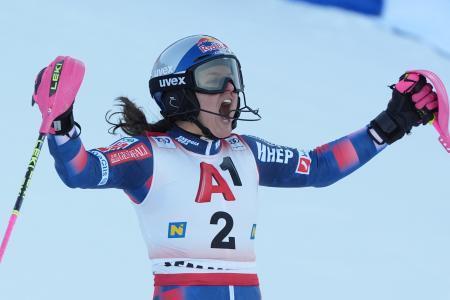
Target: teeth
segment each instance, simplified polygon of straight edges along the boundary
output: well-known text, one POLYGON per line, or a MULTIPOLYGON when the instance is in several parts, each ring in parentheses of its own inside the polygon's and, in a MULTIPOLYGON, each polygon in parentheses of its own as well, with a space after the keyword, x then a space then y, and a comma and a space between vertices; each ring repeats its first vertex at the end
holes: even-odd
POLYGON ((223 102, 223 104, 231 104, 232 102, 233 101, 229 99, 225 99, 223 102))

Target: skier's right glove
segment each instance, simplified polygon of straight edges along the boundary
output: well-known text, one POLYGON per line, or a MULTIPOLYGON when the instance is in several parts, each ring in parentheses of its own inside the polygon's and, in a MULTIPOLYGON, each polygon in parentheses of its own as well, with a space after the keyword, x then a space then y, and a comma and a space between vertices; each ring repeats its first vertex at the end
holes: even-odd
POLYGON ((426 82, 426 77, 415 73, 406 73, 400 77, 399 83, 391 86, 392 92, 392 97, 388 104, 387 109, 381 113, 373 120, 370 123, 368 132, 378 144, 391 144, 410 132, 413 127, 426 124, 433 120, 435 111, 437 110, 437 97, 430 84, 426 82))
POLYGON ((73 102, 83 80, 85 70, 84 65, 81 61, 75 59, 68 56, 58 56, 50 65, 42 69, 36 77, 34 91, 32 98, 32 104, 37 103, 42 114, 42 124, 40 130, 41 133, 46 133, 64 135, 68 133, 75 125, 80 126, 73 120, 73 102))

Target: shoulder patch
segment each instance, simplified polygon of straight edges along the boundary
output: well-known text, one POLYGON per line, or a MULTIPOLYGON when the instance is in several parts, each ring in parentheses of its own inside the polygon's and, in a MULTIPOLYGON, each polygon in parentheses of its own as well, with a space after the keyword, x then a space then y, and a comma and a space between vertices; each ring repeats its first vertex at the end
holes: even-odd
POLYGON ((151 152, 145 144, 141 142, 132 147, 127 149, 118 150, 107 154, 108 159, 112 166, 113 166, 131 161, 143 160, 152 156, 151 152))
POLYGON ((246 147, 240 139, 236 136, 231 136, 227 138, 224 139, 230 144, 232 150, 239 151, 247 150, 246 149, 246 147))
POLYGON ((129 137, 125 137, 115 142, 109 146, 107 147, 102 147, 96 149, 98 150, 105 153, 112 151, 125 149, 131 145, 139 141, 137 138, 129 137))
POLYGON ((165 136, 150 136, 151 139, 156 143, 158 147, 162 148, 171 149, 176 149, 176 146, 174 142, 171 137, 165 136))

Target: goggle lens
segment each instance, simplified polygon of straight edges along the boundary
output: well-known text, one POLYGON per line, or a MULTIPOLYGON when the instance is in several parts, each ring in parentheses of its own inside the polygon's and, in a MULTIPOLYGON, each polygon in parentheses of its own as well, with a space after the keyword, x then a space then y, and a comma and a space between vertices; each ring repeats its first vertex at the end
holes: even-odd
POLYGON ((201 92, 218 93, 223 92, 226 88, 226 84, 231 80, 237 93, 243 90, 243 82, 242 80, 238 62, 234 58, 226 57, 220 58, 208 61, 196 67, 193 71, 195 86, 201 92))

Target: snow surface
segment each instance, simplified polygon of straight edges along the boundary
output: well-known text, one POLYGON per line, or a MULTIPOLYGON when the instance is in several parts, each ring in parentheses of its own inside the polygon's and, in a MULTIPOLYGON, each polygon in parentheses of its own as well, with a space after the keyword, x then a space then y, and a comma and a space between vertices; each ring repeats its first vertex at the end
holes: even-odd
MULTIPOLYGON (((40 118, 37 108, 30 108, 30 98, 36 73, 58 55, 70 55, 85 61, 87 72, 75 106, 75 118, 83 127, 82 138, 87 148, 108 145, 117 138, 108 134, 104 114, 113 107, 113 99, 120 95, 129 96, 144 107, 149 116, 157 118, 157 110, 150 100, 147 83, 152 65, 158 54, 170 43, 186 35, 205 33, 216 36, 230 46, 242 61, 248 103, 261 108, 263 120, 256 123, 239 123, 238 132, 257 135, 275 143, 309 149, 340 137, 364 126, 385 107, 390 96, 387 85, 393 83, 405 70, 420 68, 435 71, 450 87, 450 62, 425 45, 394 35, 378 24, 358 15, 280 0, 176 1, 43 1, 2 1, 0 5, 0 75, 3 109, 0 124, 3 134, 0 216, 0 235, 4 232, 38 133, 40 118)), ((439 143, 434 128, 429 127, 415 129, 412 135, 393 145, 354 174, 328 188, 282 189, 261 188, 257 246, 259 272, 263 299, 385 299, 448 299, 450 295, 450 200, 446 192, 449 185, 450 158, 439 143)), ((16 300, 89 299, 150 299, 153 291, 151 267, 132 206, 122 192, 115 190, 70 190, 58 179, 48 148, 44 147, 3 262, 0 266, 0 299, 16 300)))

